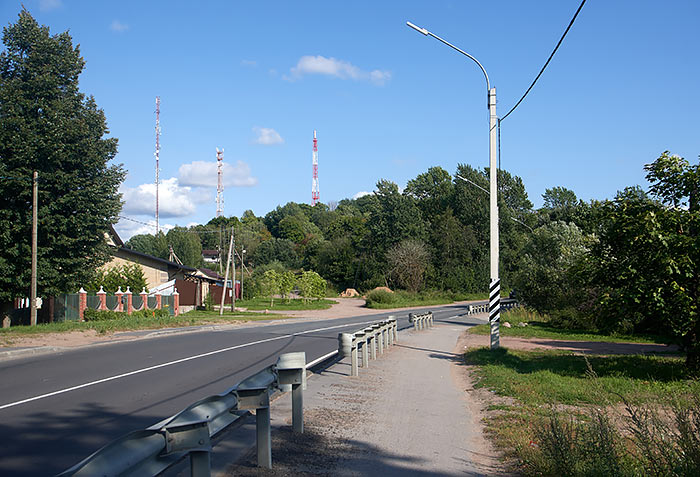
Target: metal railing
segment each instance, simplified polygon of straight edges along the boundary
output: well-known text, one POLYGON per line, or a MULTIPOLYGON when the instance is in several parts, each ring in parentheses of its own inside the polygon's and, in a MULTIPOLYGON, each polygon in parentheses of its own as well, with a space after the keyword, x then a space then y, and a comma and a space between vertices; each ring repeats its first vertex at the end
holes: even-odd
MULTIPOLYGON (((468 315, 480 313, 489 313, 489 306, 487 302, 486 304, 472 305, 468 305, 468 315)), ((500 300, 500 306, 501 310, 508 310, 519 305, 516 299, 507 298, 500 300)))
POLYGON ((433 326, 433 314, 431 310, 427 312, 422 314, 417 314, 409 313, 409 323, 413 323, 415 330, 421 330, 433 326))
MULTIPOLYGON (((251 410, 255 410, 258 467, 272 468, 270 428, 270 395, 276 390, 292 393, 292 426, 294 432, 303 433, 303 390, 306 386, 306 370, 337 355, 341 358, 349 356, 351 360, 351 376, 359 376, 359 367, 368 368, 370 362, 384 353, 384 349, 398 343, 398 322, 394 316, 378 321, 352 333, 338 333, 338 349, 307 364, 305 352, 297 352, 280 355, 276 363, 245 379, 223 393, 205 398, 189 406, 181 412, 146 429, 132 432, 111 442, 71 468, 62 473, 57 477, 105 475, 136 476, 156 476, 189 456, 192 477, 210 477, 210 456, 213 438, 251 410)), ((409 321, 417 331, 433 327, 433 312, 420 314, 409 313, 409 321)), ((488 312, 488 305, 469 305, 468 314, 488 312)), ((501 302, 505 309, 518 305, 515 300, 506 299, 501 302)))
POLYGON ((376 360, 378 355, 384 354, 384 349, 397 343, 398 341, 398 324, 395 317, 389 315, 388 319, 377 322, 353 333, 339 333, 338 338, 339 349, 338 350, 339 358, 350 357, 351 367, 351 376, 358 376, 360 367, 365 368, 369 367, 370 360, 376 360), (360 363, 360 352, 362 357, 360 363))
POLYGON ((292 392, 292 425, 294 432, 303 433, 303 393, 306 377, 306 361, 305 352, 281 354, 276 363, 247 378, 223 393, 205 398, 193 404, 177 414, 146 429, 133 432, 113 441, 82 461, 58 475, 62 477, 75 476, 115 475, 156 476, 189 455, 192 477, 210 477, 210 455, 212 448, 211 439, 249 411, 256 410, 257 461, 259 467, 271 468, 270 409, 270 395, 276 389, 292 392))

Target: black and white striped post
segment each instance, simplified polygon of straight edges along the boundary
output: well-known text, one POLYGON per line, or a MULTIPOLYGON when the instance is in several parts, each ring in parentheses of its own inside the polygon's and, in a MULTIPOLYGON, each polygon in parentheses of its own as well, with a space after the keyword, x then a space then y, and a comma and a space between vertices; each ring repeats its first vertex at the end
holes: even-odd
POLYGON ((490 342, 490 349, 495 349, 499 348, 500 342, 500 332, 499 328, 500 320, 500 279, 492 280, 490 284, 489 303, 490 342))

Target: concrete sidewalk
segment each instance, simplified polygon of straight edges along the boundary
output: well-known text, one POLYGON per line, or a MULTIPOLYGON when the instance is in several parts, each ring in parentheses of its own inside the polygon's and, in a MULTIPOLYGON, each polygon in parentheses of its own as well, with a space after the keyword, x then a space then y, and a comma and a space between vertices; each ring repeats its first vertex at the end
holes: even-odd
POLYGON ((470 402, 466 391, 469 385, 456 342, 465 328, 457 324, 437 324, 434 328, 421 331, 404 331, 399 334, 399 342, 369 364, 369 368, 360 368, 360 377, 351 377, 349 362, 341 361, 309 379, 304 395, 305 433, 297 436, 291 433, 291 400, 288 394, 275 401, 272 406, 273 470, 255 468, 256 457, 254 448, 242 456, 243 441, 254 442, 254 419, 232 432, 217 445, 212 456, 213 475, 239 476, 244 475, 414 476, 505 475, 500 460, 483 436, 479 413, 479 404, 470 402))

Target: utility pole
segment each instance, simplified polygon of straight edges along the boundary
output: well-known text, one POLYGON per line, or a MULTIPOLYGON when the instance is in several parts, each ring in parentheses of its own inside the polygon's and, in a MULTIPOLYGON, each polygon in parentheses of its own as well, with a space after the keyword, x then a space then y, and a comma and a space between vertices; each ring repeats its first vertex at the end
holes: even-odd
MULTIPOLYGON (((231 228, 231 236, 230 240, 226 270, 225 274, 220 307, 220 316, 222 316, 224 308, 225 300, 225 296, 227 285, 228 276, 229 270, 229 266, 231 261, 231 257, 233 245, 233 225, 231 228)), ((234 289, 235 292, 235 286, 234 289)))
POLYGON ((490 135, 489 154, 490 158, 489 165, 490 187, 490 272, 491 280, 489 290, 489 312, 490 334, 490 349, 497 349, 500 345, 500 289, 499 266, 499 214, 497 200, 497 175, 498 171, 497 158, 497 138, 498 118, 496 112, 496 87, 488 89, 488 98, 490 135))
MULTIPOLYGON (((232 291, 233 289, 232 298, 231 311, 235 313, 236 290, 235 281, 236 275, 235 254, 230 258, 232 263, 232 267, 233 271, 232 276, 232 291)), ((235 243, 233 227, 232 228, 232 241, 233 247, 234 253, 235 251, 235 243)))
POLYGON ((495 349, 499 347, 500 301, 499 253, 499 242, 497 192, 497 174, 498 170, 497 159, 497 138, 498 118, 496 114, 496 89, 491 87, 488 75, 484 67, 475 57, 455 46, 424 28, 419 27, 408 21, 406 25, 426 36, 430 36, 462 54, 472 60, 478 65, 485 77, 488 97, 487 104, 489 111, 489 146, 490 190, 490 269, 489 302, 490 348, 495 349))
POLYGON ((30 325, 33 326, 37 325, 37 243, 38 235, 37 231, 38 225, 37 215, 38 201, 38 171, 33 171, 32 188, 32 235, 31 258, 31 274, 30 297, 30 325))

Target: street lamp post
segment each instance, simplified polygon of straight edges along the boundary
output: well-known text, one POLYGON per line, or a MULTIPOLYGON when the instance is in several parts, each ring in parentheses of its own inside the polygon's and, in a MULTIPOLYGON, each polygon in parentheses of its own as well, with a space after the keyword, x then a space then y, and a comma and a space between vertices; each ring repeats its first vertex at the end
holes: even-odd
POLYGON ((487 89, 487 106, 489 110, 489 157, 490 197, 490 268, 489 301, 490 343, 491 350, 499 347, 500 297, 499 260, 499 239, 497 193, 497 133, 498 119, 496 113, 496 88, 491 88, 488 75, 485 69, 476 58, 455 46, 424 28, 419 27, 410 22, 406 22, 408 26, 426 36, 431 36, 474 61, 480 68, 485 77, 487 89))

